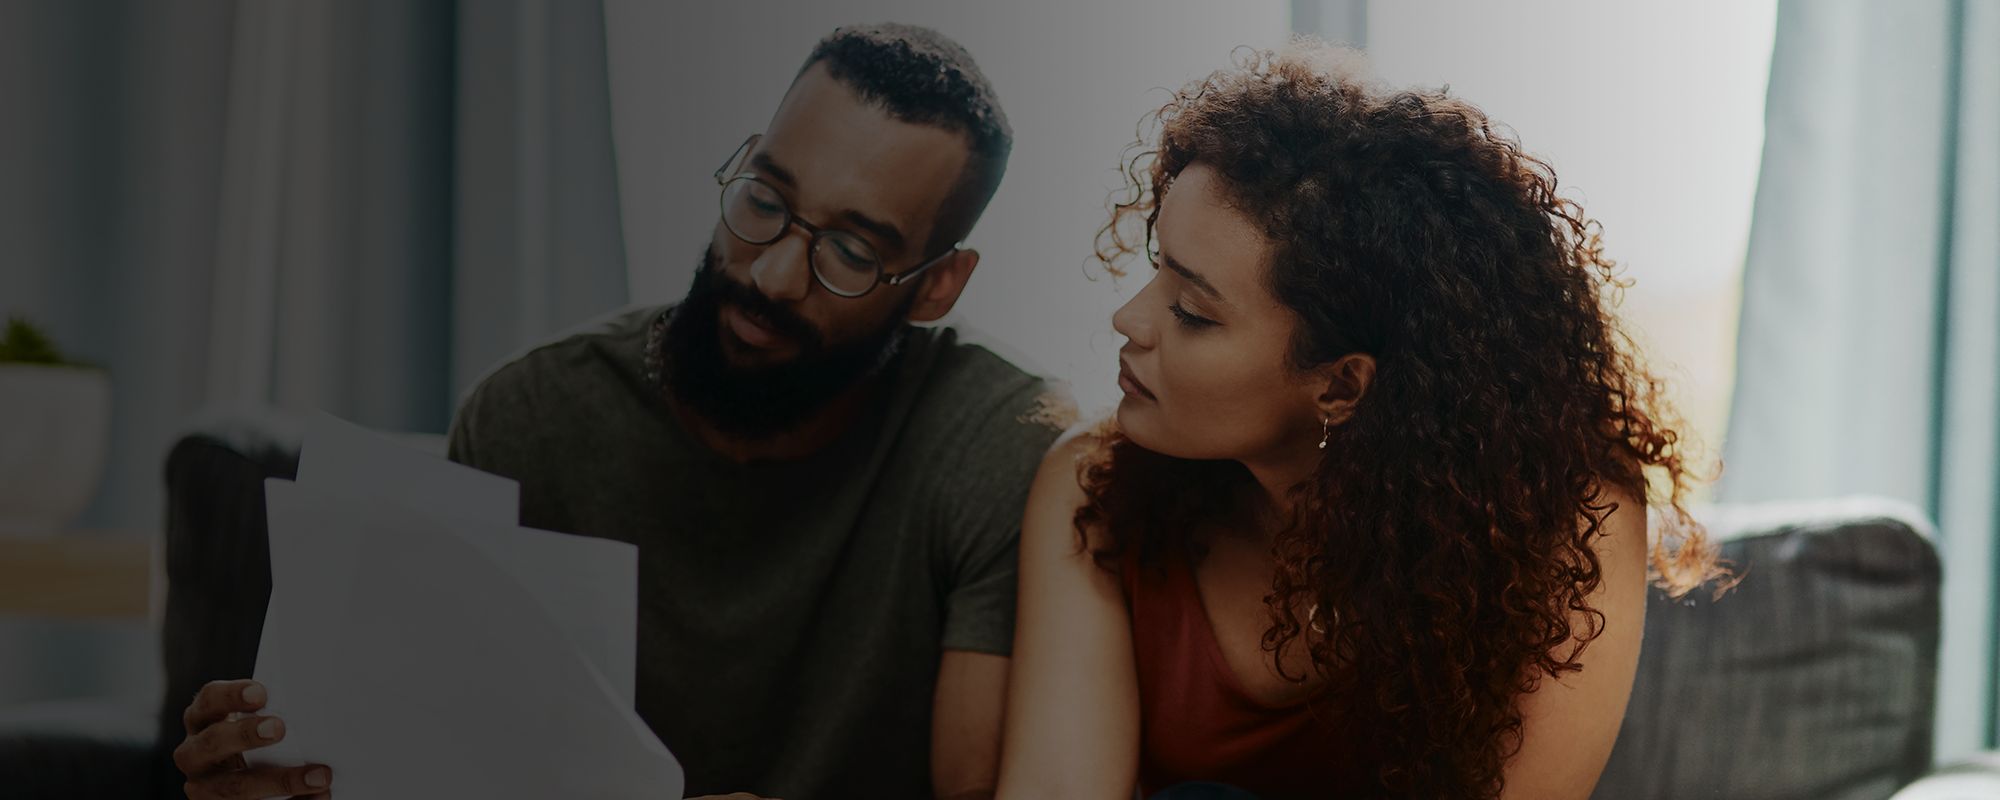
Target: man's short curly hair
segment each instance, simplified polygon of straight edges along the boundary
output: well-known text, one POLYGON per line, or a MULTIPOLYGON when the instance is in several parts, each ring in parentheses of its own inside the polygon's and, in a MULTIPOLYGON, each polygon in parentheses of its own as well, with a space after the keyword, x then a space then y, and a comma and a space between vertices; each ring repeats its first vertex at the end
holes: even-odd
POLYGON ((819 41, 799 70, 800 74, 822 63, 832 77, 899 121, 944 129, 965 137, 970 156, 959 182, 940 210, 926 250, 933 253, 967 236, 1002 181, 1012 144, 1012 130, 992 86, 965 48, 933 29, 903 24, 885 24, 839 27, 819 41))

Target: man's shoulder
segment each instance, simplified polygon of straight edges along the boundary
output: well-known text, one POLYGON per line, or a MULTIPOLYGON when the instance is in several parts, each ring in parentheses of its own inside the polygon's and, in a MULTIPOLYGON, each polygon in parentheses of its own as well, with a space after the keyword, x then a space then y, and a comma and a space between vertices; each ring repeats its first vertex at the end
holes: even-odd
POLYGON ((920 438, 956 449, 984 450, 993 445, 1014 444, 1006 450, 1026 449, 1039 454, 1075 414, 1066 388, 1021 364, 975 330, 956 325, 926 330, 936 351, 911 421, 922 431, 920 438))
POLYGON ((645 369, 644 350, 653 322, 665 310, 658 306, 634 306, 602 315, 507 356, 476 380, 461 401, 461 408, 483 401, 530 402, 560 392, 593 391, 637 379, 645 369))

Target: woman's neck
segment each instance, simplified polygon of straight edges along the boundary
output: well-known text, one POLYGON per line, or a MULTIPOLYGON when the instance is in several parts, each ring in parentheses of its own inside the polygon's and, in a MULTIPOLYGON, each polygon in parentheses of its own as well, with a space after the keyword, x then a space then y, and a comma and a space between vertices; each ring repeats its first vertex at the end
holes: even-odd
POLYGON ((1242 462, 1255 480, 1260 490, 1250 505, 1256 512, 1255 519, 1265 538, 1273 537, 1282 520, 1290 513, 1293 502, 1292 491, 1312 477, 1318 466, 1321 451, 1316 448, 1308 451, 1280 453, 1268 458, 1242 462))

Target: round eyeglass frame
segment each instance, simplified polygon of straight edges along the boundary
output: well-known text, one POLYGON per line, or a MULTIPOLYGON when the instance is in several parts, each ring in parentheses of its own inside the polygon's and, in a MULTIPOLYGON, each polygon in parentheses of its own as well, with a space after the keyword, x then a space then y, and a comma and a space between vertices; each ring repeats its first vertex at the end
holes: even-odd
POLYGON ((802 219, 794 212, 782 193, 744 166, 761 135, 753 134, 744 141, 726 162, 715 171, 714 177, 721 189, 718 200, 723 226, 740 241, 756 246, 767 246, 785 238, 795 226, 809 234, 808 264, 816 282, 835 296, 854 298, 864 296, 880 285, 899 286, 960 251, 962 243, 956 243, 941 253, 911 268, 895 273, 887 272, 881 256, 866 240, 851 232, 825 228, 802 219), (782 208, 784 219, 774 234, 761 240, 746 235, 730 222, 729 199, 731 189, 744 180, 768 190, 782 208), (825 274, 818 263, 821 244, 834 234, 846 236, 866 249, 873 262, 874 277, 865 288, 855 290, 838 287, 825 274))

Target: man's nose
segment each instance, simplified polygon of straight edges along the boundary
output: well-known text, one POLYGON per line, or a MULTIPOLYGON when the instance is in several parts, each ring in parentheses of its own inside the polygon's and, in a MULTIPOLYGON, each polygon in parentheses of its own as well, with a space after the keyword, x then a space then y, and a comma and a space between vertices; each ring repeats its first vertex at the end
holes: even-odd
POLYGON ((751 277, 757 289, 768 298, 779 301, 802 301, 810 291, 811 269, 809 258, 810 240, 805 232, 794 228, 778 240, 765 247, 751 265, 751 277))

